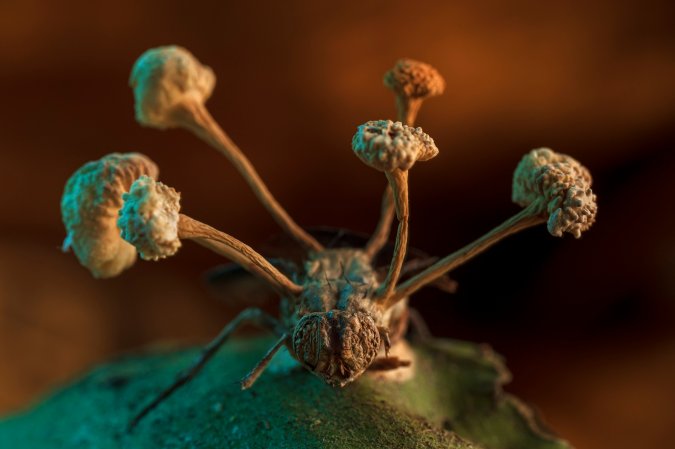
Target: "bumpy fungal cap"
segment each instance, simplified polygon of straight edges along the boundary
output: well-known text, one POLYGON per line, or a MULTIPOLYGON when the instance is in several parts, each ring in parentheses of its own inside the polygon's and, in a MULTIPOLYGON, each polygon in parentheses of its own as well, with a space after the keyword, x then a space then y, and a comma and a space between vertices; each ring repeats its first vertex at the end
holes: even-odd
POLYGON ((415 98, 422 99, 442 94, 445 88, 445 81, 435 68, 428 64, 410 59, 399 59, 393 68, 386 72, 384 76, 384 85, 396 93, 411 98, 415 98))
POLYGON ((96 161, 88 162, 76 171, 67 181, 61 201, 62 220, 68 233, 63 245, 64 250, 72 248, 80 263, 89 269, 95 278, 107 278, 116 276, 133 264, 136 257, 136 251, 134 247, 122 239, 117 224, 118 212, 122 205, 122 194, 128 190, 133 182, 142 175, 158 177, 158 168, 148 157, 138 153, 112 153, 96 161))
POLYGON ((148 50, 139 57, 132 68, 129 83, 134 92, 136 120, 143 125, 161 128, 178 126, 175 116, 176 110, 186 101, 195 101, 203 104, 210 96, 215 85, 215 76, 211 68, 202 64, 187 50, 178 46, 163 46, 148 50))
POLYGON ((180 194, 173 189, 147 176, 142 176, 133 183, 129 192, 123 195, 124 204, 119 213, 118 225, 121 230, 122 237, 136 248, 143 259, 148 260, 156 260, 173 255, 180 248, 181 243, 178 237, 178 225, 180 205, 180 194))
POLYGON ((512 200, 523 207, 541 199, 546 202, 546 211, 548 218, 547 228, 552 235, 560 237, 566 232, 571 234, 578 238, 594 223, 597 211, 596 196, 591 189, 592 179, 589 171, 577 161, 569 156, 557 153, 547 148, 534 149, 524 156, 514 172, 512 200))
POLYGON ((380 120, 378 121, 371 121, 359 126, 352 140, 352 147, 357 156, 366 164, 380 171, 390 172, 396 169, 405 170, 410 169, 416 161, 426 161, 438 155, 438 150, 432 138, 419 128, 410 127, 399 122, 394 122, 390 120, 380 120))

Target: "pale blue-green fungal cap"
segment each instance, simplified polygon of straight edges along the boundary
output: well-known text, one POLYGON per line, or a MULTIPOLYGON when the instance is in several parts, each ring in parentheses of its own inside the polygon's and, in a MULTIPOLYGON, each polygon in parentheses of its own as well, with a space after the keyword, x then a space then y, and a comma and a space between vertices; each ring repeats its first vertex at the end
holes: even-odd
POLYGON ((81 264, 90 270, 95 278, 107 278, 116 276, 133 264, 136 257, 136 249, 121 238, 119 229, 116 224, 119 210, 122 206, 122 196, 136 179, 143 175, 158 177, 158 168, 150 159, 140 153, 112 153, 98 160, 89 162, 78 169, 67 181, 61 201, 61 212, 67 235, 63 245, 64 250, 72 249, 81 264))
POLYGON ((178 235, 178 225, 180 205, 180 194, 173 189, 147 176, 142 176, 133 183, 129 192, 123 195, 124 204, 119 212, 118 226, 121 230, 122 238, 133 245, 144 260, 158 260, 175 254, 181 245, 178 235))
POLYGON ((134 64, 130 77, 129 83, 133 90, 135 101, 135 110, 136 120, 143 125, 163 129, 163 128, 180 126, 180 120, 175 113, 187 102, 192 101, 202 104, 209 98, 215 85, 215 76, 211 68, 202 64, 187 50, 178 46, 163 46, 150 49, 143 53, 134 64))

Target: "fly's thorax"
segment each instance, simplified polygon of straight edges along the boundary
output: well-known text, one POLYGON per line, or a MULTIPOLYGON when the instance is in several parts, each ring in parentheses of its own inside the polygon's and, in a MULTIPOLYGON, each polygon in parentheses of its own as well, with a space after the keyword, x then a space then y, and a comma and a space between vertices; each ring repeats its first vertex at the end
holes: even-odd
POLYGON ((359 311, 355 312, 338 310, 332 310, 327 312, 315 312, 304 315, 296 325, 293 333, 292 348, 295 356, 305 367, 333 386, 344 386, 360 376, 370 365, 377 355, 382 342, 376 321, 370 313, 359 311))
POLYGON ((377 284, 377 277, 370 260, 363 250, 354 248, 340 248, 319 251, 312 253, 304 264, 305 278, 309 283, 323 283, 327 281, 333 281, 342 280, 357 285, 370 285, 377 284))
POLYGON ((303 285, 303 291, 298 297, 282 299, 281 310, 282 317, 289 326, 293 326, 306 314, 316 312, 327 312, 332 310, 353 311, 367 311, 372 312, 373 307, 371 298, 379 285, 377 275, 370 263, 370 259, 362 250, 353 248, 341 248, 320 251, 312 253, 304 264, 304 273, 299 277, 298 282, 303 285))

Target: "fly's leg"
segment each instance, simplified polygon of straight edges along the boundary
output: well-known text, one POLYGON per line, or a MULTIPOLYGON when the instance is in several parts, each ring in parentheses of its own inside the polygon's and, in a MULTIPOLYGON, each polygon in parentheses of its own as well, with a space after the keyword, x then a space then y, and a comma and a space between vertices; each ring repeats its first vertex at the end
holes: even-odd
POLYGON ((393 370, 397 369, 401 367, 407 367, 411 365, 411 360, 403 360, 398 357, 394 356, 378 358, 373 361, 373 362, 368 368, 369 371, 386 371, 393 370))
POLYGON ((130 423, 130 429, 133 429, 146 415, 174 393, 174 392, 194 378, 203 368, 236 329, 243 324, 250 323, 269 330, 278 335, 284 335, 286 330, 278 320, 257 308, 250 308, 243 311, 223 328, 216 338, 206 345, 199 356, 190 368, 181 373, 174 382, 174 383, 157 396, 154 400, 144 407, 133 419, 130 423))
POLYGON ((241 381, 241 390, 250 388, 262 373, 268 365, 276 353, 287 343, 290 336, 289 334, 285 333, 279 339, 268 351, 266 354, 258 363, 241 381))

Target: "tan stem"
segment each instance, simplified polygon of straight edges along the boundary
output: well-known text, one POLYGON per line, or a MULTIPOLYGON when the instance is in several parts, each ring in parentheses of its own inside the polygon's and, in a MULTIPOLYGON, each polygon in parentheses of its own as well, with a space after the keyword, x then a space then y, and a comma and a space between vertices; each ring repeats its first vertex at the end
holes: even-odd
POLYGON ((391 187, 387 184, 382 200, 380 219, 373 234, 364 248, 364 252, 372 259, 382 248, 388 241, 395 212, 395 206, 391 187))
POLYGON ((303 290, 302 286, 296 284, 273 266, 263 257, 249 246, 229 235, 180 213, 178 225, 179 229, 178 236, 182 239, 190 239, 237 263, 250 272, 266 281, 276 290, 283 294, 294 296, 300 294, 303 290))
MULTIPOLYGON (((394 204, 392 191, 390 186, 388 185, 383 196, 380 220, 374 233, 366 246, 365 251, 368 256, 372 258, 387 242, 394 216, 394 204)), ((422 99, 412 99, 401 94, 396 96, 397 116, 399 121, 409 126, 413 126, 422 103, 422 99)))
POLYGON ((409 126, 413 126, 415 122, 423 100, 418 98, 411 98, 401 94, 396 97, 396 103, 398 116, 398 120, 409 126))
POLYGON ((225 155, 241 174, 249 185, 258 199, 282 228, 286 232, 308 250, 319 251, 323 249, 321 244, 295 222, 273 196, 250 162, 238 147, 221 128, 203 104, 198 102, 186 102, 183 108, 178 111, 180 123, 225 155))
POLYGON ((380 286, 376 295, 377 301, 384 302, 393 292, 399 277, 407 251, 408 235, 408 218, 409 214, 408 191, 408 174, 407 170, 397 170, 385 173, 392 189, 395 206, 396 214, 399 221, 396 238, 394 253, 390 265, 388 273, 382 285, 380 286))
POLYGON ((453 269, 461 265, 506 237, 525 229, 545 222, 541 206, 537 203, 533 203, 480 238, 440 260, 425 270, 398 286, 395 291, 387 300, 385 307, 390 307, 400 300, 414 293, 426 285, 432 282, 453 269))

